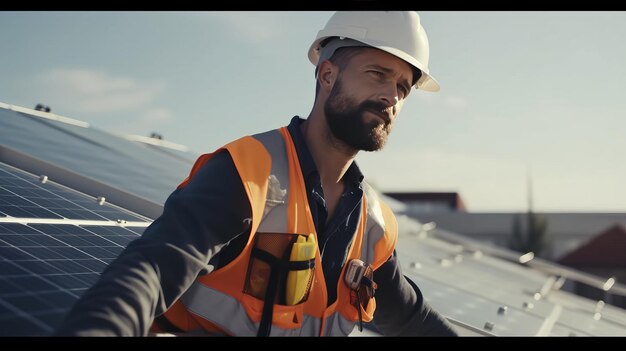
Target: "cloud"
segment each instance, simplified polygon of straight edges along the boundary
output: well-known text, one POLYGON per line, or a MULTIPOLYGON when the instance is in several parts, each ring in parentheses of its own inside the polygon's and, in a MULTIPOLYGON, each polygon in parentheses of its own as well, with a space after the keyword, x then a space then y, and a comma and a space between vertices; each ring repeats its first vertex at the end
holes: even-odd
POLYGON ((80 68, 56 68, 45 73, 38 80, 50 94, 53 101, 64 101, 71 104, 77 112, 90 114, 112 112, 147 106, 156 100, 157 96, 164 90, 165 84, 161 82, 144 82, 129 77, 115 76, 99 71, 80 68))
POLYGON ((217 20, 223 23, 238 34, 243 39, 250 43, 258 45, 260 42, 275 41, 285 35, 284 28, 280 26, 284 20, 284 16, 279 13, 253 11, 253 12, 240 11, 230 12, 205 12, 198 14, 211 20, 217 20))
POLYGON ((162 108, 157 108, 147 111, 142 117, 142 121, 150 123, 162 123, 170 121, 174 118, 172 114, 168 109, 162 108))
POLYGON ((121 134, 128 134, 149 135, 149 132, 156 132, 162 135, 170 130, 168 128, 174 121, 174 115, 169 109, 163 108, 152 108, 147 110, 144 112, 139 112, 136 118, 125 120, 123 124, 118 123, 110 128, 121 134))

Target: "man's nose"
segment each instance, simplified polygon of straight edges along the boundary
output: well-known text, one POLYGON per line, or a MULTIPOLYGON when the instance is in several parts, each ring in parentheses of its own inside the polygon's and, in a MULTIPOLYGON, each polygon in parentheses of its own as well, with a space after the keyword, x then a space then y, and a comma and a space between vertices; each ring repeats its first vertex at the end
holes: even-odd
POLYGON ((380 100, 385 103, 385 104, 387 108, 395 106, 399 101, 398 92, 398 90, 395 85, 387 85, 385 89, 381 92, 380 96, 380 100))

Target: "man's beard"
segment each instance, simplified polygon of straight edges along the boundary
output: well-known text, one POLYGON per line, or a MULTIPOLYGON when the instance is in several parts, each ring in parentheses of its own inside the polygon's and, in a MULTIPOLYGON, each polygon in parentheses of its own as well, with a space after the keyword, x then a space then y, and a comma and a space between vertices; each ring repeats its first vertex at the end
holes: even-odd
POLYGON ((391 130, 391 122, 383 121, 376 119, 366 123, 364 115, 368 110, 378 114, 387 107, 384 103, 367 100, 358 104, 344 94, 341 88, 341 81, 338 80, 332 90, 328 99, 325 103, 324 108, 327 123, 333 135, 338 139, 342 141, 348 146, 356 150, 373 151, 381 149, 384 145, 391 130))

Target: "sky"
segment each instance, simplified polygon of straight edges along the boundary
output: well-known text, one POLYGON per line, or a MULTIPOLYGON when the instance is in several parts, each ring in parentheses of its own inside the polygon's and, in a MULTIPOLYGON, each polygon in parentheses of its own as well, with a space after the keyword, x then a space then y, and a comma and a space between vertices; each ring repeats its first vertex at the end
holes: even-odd
MULTIPOLYGON (((527 211, 530 182, 533 210, 551 212, 626 212, 626 12, 478 12, 424 11, 419 13, 430 42, 430 72, 441 85, 440 93, 413 91, 407 99, 384 149, 377 152, 358 154, 356 161, 370 183, 382 191, 457 191, 471 212, 527 211)), ((88 122, 94 127, 120 134, 148 135, 155 131, 169 141, 187 145, 196 153, 210 152, 239 137, 287 125, 293 115, 307 117, 312 107, 315 87, 314 68, 307 58, 308 48, 333 12, 22 12, 0 11, 0 102, 32 108, 39 102, 49 106, 56 114, 88 122)))

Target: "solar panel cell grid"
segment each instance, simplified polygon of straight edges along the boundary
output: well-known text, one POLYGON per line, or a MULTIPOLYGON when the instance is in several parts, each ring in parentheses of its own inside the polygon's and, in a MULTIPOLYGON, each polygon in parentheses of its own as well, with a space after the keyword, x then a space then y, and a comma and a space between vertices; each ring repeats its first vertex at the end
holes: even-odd
POLYGON ((109 263, 117 257, 127 243, 139 237, 144 228, 134 228, 132 231, 121 227, 93 226, 81 226, 65 224, 37 224, 4 223, 0 225, 0 335, 45 335, 52 332, 75 301, 92 285, 97 281, 99 275, 109 263))
POLYGON ((51 181, 41 183, 38 177, 0 163, 0 216, 6 217, 8 216, 20 218, 44 218, 59 219, 63 218, 81 220, 103 220, 148 221, 147 219, 106 203, 100 206, 96 199, 63 187, 51 181))

